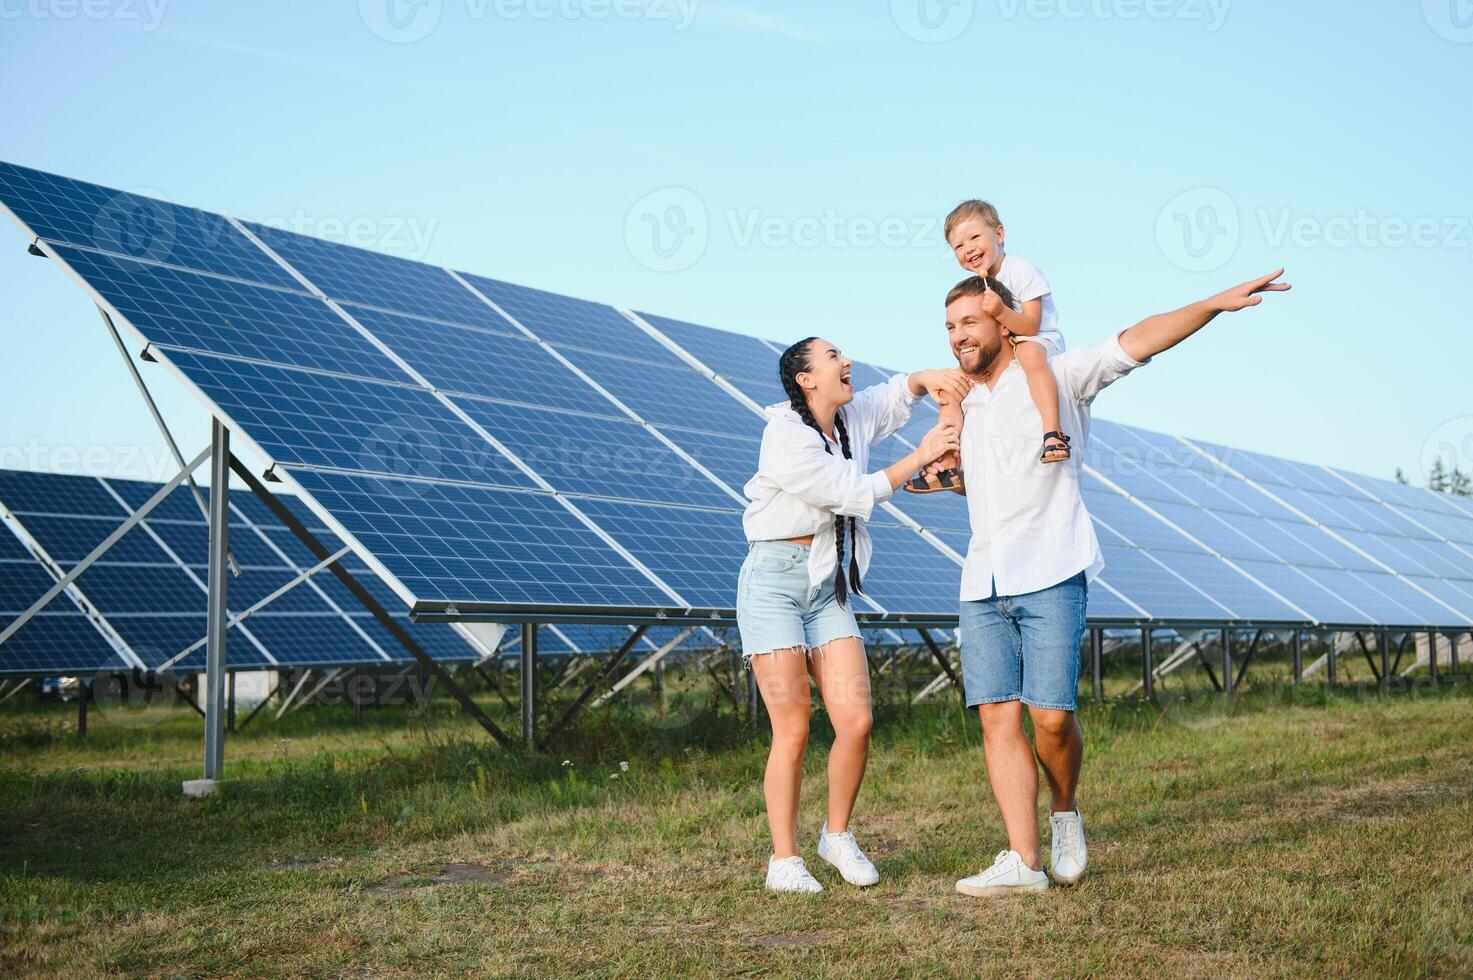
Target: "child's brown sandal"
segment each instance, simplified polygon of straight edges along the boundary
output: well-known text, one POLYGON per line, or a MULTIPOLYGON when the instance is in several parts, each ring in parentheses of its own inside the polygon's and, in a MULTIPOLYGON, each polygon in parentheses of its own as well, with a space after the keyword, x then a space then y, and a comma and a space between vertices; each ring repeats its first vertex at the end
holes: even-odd
POLYGON ((1070 438, 1061 431, 1051 431, 1044 433, 1043 440, 1044 449, 1040 456, 1040 462, 1046 464, 1056 463, 1066 461, 1071 457, 1070 438), (1056 454, 1062 453, 1051 458, 1049 454, 1056 454))
POLYGON ((964 488, 964 481, 960 469, 953 468, 940 471, 932 476, 922 472, 905 484, 903 488, 907 492, 918 494, 926 494, 964 488))

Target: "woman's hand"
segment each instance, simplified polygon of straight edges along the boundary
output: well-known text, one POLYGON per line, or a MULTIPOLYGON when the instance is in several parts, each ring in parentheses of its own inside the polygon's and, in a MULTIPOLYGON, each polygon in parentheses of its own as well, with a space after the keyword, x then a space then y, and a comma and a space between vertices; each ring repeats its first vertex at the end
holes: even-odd
POLYGON ((911 375, 912 391, 916 392, 917 385, 928 393, 939 403, 943 403, 943 393, 951 398, 953 404, 959 404, 970 392, 975 384, 961 369, 932 369, 915 372, 911 375))
POLYGON ((948 423, 940 423, 926 434, 917 450, 922 464, 929 464, 949 452, 959 451, 959 431, 956 425, 948 423))

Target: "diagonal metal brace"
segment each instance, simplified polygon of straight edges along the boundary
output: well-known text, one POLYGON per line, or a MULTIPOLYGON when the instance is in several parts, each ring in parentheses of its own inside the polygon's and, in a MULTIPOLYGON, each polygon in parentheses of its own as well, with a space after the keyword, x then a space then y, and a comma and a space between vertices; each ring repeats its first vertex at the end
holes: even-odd
POLYGON ((633 647, 641 640, 648 629, 648 625, 641 625, 628 637, 622 647, 613 655, 600 673, 583 691, 575 701, 553 725, 542 739, 540 745, 544 749, 552 740, 571 720, 593 695, 597 688, 613 675, 622 661, 633 647))
MULTIPOLYGON (((420 664, 424 669, 439 680, 466 712, 508 751, 516 748, 516 742, 510 738, 424 649, 392 615, 388 613, 340 562, 335 562, 327 568, 354 596, 363 606, 420 664)), ((325 561, 332 553, 297 518, 282 502, 278 500, 248 468, 232 455, 229 461, 230 467, 268 507, 308 548, 319 563, 325 561)))

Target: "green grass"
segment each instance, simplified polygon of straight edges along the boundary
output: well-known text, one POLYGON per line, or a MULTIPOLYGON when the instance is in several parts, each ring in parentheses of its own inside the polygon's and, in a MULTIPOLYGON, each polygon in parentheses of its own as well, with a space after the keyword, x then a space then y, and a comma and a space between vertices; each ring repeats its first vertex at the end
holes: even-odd
MULTIPOLYGON (((883 707, 855 828, 884 877, 875 889, 853 890, 808 854, 828 893, 813 897, 771 897, 760 890, 767 849, 760 785, 766 738, 727 713, 677 728, 629 710, 586 715, 548 756, 507 755, 441 700, 418 719, 406 711, 306 710, 274 724, 258 722, 227 742, 227 783, 209 800, 182 799, 179 781, 199 775, 200 721, 181 707, 128 716, 95 713, 87 739, 74 736, 74 710, 15 699, 0 710, 0 974, 448 975, 526 974, 925 974, 1468 975, 1473 972, 1473 697, 1466 686, 1380 698, 1271 688, 1226 702, 1196 696, 1161 710, 1125 700, 1085 708, 1088 756, 1081 798, 1091 841, 1091 871, 1078 888, 998 901, 955 895, 952 882, 988 863, 1002 842, 974 723, 948 694, 921 708, 883 707)), ((816 715, 801 825, 809 838, 822 820, 826 731, 816 715)))

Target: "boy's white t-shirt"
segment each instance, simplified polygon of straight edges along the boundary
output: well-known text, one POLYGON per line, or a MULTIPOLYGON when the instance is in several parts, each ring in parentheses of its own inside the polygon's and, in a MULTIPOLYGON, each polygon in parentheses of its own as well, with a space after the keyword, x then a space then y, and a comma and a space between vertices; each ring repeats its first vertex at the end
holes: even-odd
POLYGON ((1040 270, 1030 262, 1010 254, 1005 254, 998 274, 996 278, 1006 286, 1019 304, 1034 299, 1042 298, 1042 303, 1039 330, 1033 337, 1017 337, 1020 342, 1026 340, 1042 343, 1053 354, 1063 353, 1065 349, 1064 337, 1057 327, 1057 312, 1050 286, 1040 270))

